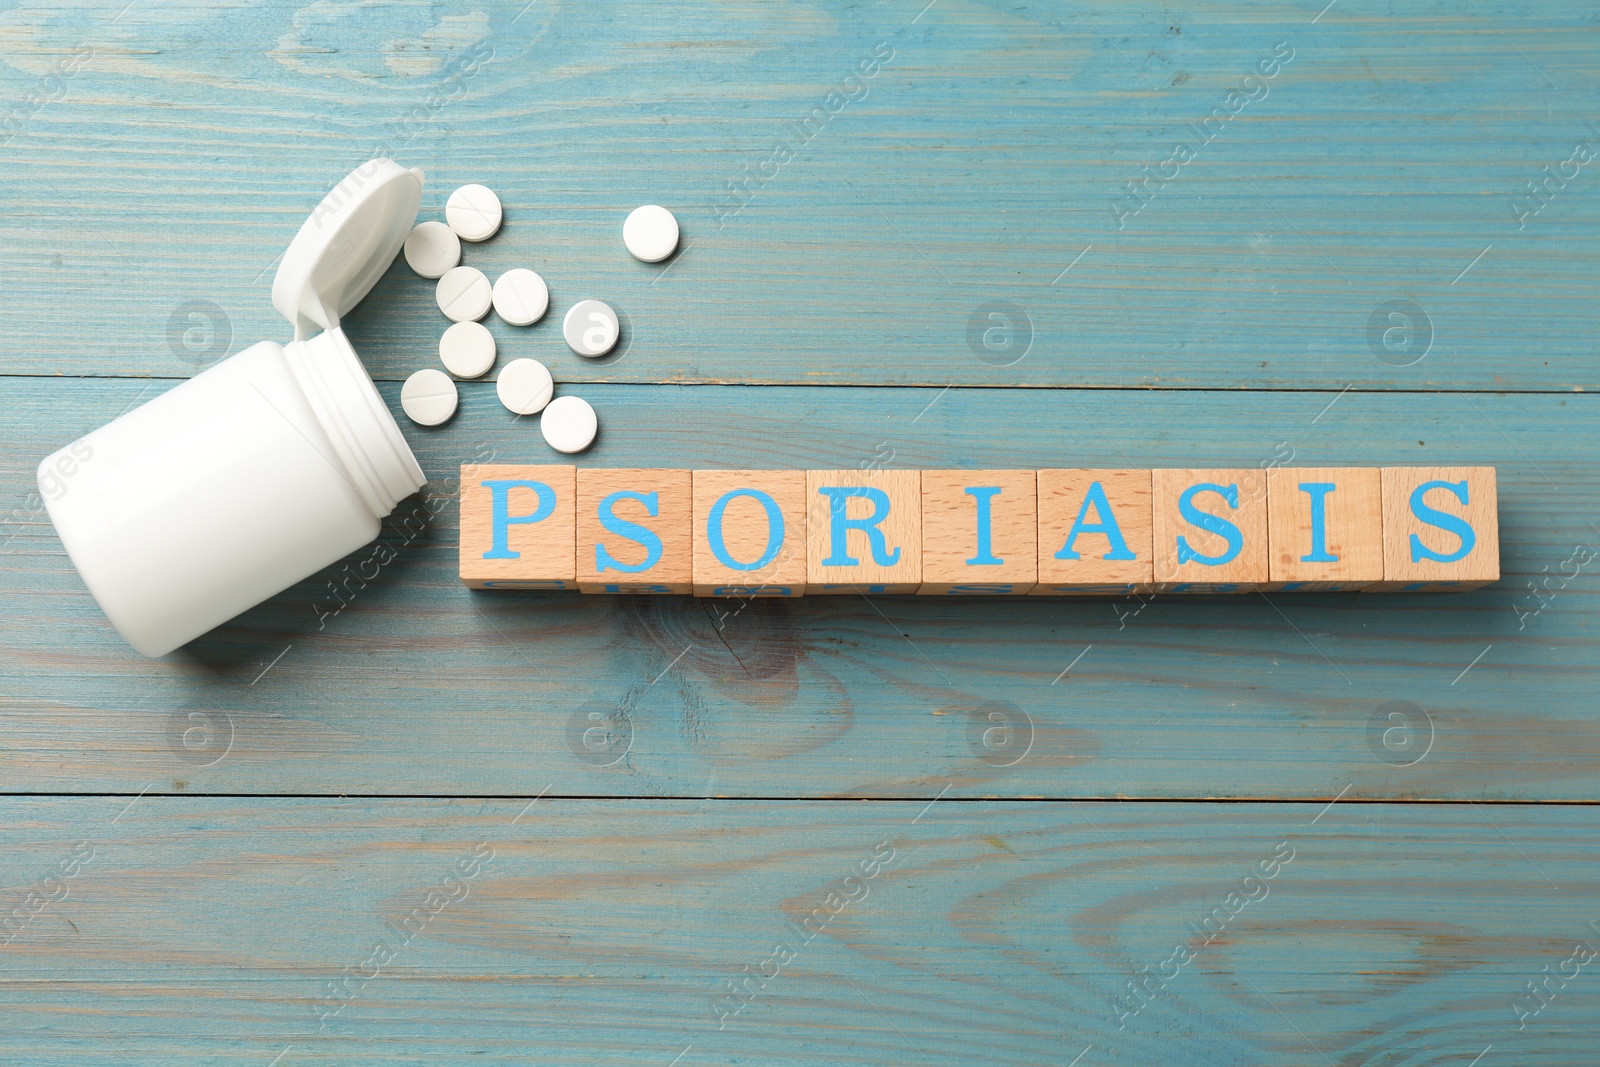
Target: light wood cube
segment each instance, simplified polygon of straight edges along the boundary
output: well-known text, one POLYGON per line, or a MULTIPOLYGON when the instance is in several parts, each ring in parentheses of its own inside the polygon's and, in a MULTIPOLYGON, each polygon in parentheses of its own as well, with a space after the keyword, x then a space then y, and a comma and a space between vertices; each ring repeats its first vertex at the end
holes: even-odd
POLYGON ((693 589, 691 538, 692 504, 691 471, 671 469, 582 469, 577 470, 577 510, 576 571, 579 590, 587 594, 689 594, 693 589))
POLYGON ((693 575, 695 595, 709 597, 797 597, 805 594, 807 579, 807 517, 805 471, 793 470, 699 470, 692 472, 693 500, 693 575))
POLYGON ((921 472, 900 470, 807 470, 808 594, 873 593, 915 593, 921 583, 921 472))
POLYGON ((930 595, 1023 595, 1035 587, 1037 570, 1037 517, 1036 478, 1034 470, 927 470, 921 471, 922 583, 917 592, 930 595))
POLYGON ((1151 591, 1153 584, 1151 473, 1149 469, 1042 469, 1038 471, 1038 582, 1033 595, 1125 595, 1151 591))
POLYGON ((1363 589, 1383 580, 1383 531, 1381 478, 1379 468, 1274 468, 1267 472, 1269 508, 1270 588, 1283 590, 1350 591, 1363 589))
POLYGON ((1152 492, 1154 575, 1157 591, 1170 593, 1241 593, 1255 590, 1269 580, 1266 475, 1262 469, 1159 469, 1152 471, 1152 492))
POLYGON ((1408 592, 1465 591, 1495 582, 1500 578, 1496 469, 1491 467, 1382 467, 1384 547, 1384 580, 1374 590, 1408 592))
POLYGON ((464 465, 460 468, 459 577, 467 587, 553 590, 577 588, 574 558, 575 502, 575 467, 570 465, 464 465))

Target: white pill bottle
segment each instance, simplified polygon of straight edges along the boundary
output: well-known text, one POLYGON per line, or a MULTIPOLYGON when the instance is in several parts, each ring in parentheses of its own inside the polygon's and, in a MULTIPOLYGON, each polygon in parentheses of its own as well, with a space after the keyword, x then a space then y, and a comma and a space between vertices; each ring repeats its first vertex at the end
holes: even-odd
POLYGON ((162 656, 372 541, 397 503, 426 484, 423 472, 339 324, 389 267, 415 222, 424 175, 382 158, 360 166, 335 187, 302 226, 285 253, 272 289, 273 305, 295 325, 294 339, 284 346, 266 340, 237 353, 43 460, 38 476, 50 517, 76 569, 110 620, 133 647, 149 657, 162 656))

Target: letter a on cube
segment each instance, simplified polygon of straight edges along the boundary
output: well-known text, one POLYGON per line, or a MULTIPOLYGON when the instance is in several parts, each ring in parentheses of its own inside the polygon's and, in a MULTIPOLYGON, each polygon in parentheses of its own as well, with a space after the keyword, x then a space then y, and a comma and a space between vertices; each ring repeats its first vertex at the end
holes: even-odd
POLYGON ((577 588, 574 564, 575 466, 566 465, 463 465, 460 469, 460 512, 459 577, 467 587, 540 590, 569 590, 577 588))
POLYGON ((690 530, 692 517, 691 471, 675 469, 581 469, 577 471, 577 513, 576 568, 578 588, 586 594, 687 594, 693 592, 690 530))
POLYGON ((1039 581, 1033 595, 1126 595, 1151 591, 1153 580, 1151 473, 1148 469, 1039 469, 1038 549, 1039 581))
POLYGON ((920 585, 922 561, 920 471, 890 470, 822 471, 807 471, 808 594, 869 593, 915 593, 920 585))

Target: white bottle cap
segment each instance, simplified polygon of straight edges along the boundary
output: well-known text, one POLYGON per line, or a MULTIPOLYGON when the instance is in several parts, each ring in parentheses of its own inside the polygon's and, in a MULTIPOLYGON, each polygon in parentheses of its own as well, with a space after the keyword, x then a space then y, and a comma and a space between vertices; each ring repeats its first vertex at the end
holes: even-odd
POLYGON ((413 227, 420 204, 424 174, 421 170, 407 169, 386 158, 370 160, 345 177, 325 197, 297 233, 285 253, 272 288, 273 305, 294 324, 298 341, 317 331, 331 329, 370 291, 399 253, 413 227))

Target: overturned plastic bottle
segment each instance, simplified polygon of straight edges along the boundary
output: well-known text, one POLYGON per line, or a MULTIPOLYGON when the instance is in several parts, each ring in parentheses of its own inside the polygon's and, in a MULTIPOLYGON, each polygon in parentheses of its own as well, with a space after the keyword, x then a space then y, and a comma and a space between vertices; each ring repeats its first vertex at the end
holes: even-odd
POLYGON ((272 302, 296 327, 288 344, 264 341, 248 347, 44 459, 38 481, 52 522, 76 568, 108 618, 138 652, 162 656, 372 541, 395 504, 423 487, 426 477, 338 323, 368 293, 399 252, 419 208, 424 174, 378 158, 354 170, 325 197, 291 242, 273 283, 272 302))

